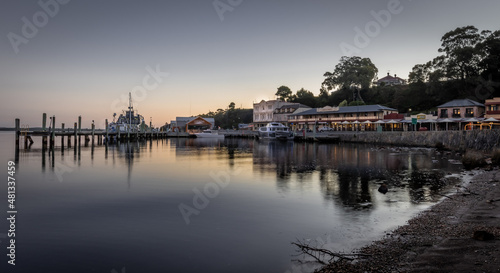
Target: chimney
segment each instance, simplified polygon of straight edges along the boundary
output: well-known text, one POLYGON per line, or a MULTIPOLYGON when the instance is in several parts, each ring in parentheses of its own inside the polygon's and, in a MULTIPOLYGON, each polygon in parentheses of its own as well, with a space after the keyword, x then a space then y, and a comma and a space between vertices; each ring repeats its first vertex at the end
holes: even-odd
POLYGON ((397 74, 394 74, 394 77, 397 77, 397 74))
POLYGON ((387 76, 390 76, 390 73, 388 71, 387 76))

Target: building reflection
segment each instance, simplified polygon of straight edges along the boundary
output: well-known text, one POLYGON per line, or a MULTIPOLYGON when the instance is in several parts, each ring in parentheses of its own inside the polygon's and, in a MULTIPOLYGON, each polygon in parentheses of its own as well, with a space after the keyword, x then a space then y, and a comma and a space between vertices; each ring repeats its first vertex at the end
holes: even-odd
MULTIPOLYGON (((253 155, 254 171, 262 174, 275 172, 277 188, 282 191, 288 190, 293 183, 308 183, 317 179, 315 175, 319 175, 319 186, 325 199, 339 202, 345 206, 359 206, 360 204, 373 202, 373 194, 381 194, 376 191, 380 183, 387 183, 390 187, 407 188, 408 195, 401 197, 407 199, 400 201, 422 200, 422 195, 427 191, 426 187, 430 185, 439 185, 439 181, 443 175, 443 171, 431 171, 436 167, 431 159, 432 149, 388 148, 357 144, 331 144, 266 141, 261 141, 254 144, 253 155)), ((441 167, 446 167, 444 163, 441 167)))

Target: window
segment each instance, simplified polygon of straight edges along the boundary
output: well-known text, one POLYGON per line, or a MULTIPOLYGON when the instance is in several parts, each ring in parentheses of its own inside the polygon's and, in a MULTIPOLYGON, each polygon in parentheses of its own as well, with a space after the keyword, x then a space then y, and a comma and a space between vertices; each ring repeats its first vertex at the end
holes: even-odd
POLYGON ((448 109, 441 109, 440 118, 446 118, 450 117, 448 115, 448 109))
POLYGON ((460 109, 453 109, 453 116, 454 118, 458 118, 461 117, 460 113, 460 109))
POLYGON ((465 118, 466 117, 473 117, 474 115, 474 113, 473 108, 466 108, 465 118))

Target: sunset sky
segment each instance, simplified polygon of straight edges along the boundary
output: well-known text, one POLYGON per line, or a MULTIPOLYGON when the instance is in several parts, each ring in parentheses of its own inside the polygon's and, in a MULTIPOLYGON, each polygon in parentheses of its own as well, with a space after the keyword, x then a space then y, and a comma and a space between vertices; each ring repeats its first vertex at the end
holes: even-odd
POLYGON ((131 1, 127 0, 94 1, 60 0, 22 1, 7 0, 0 3, 0 87, 2 96, 0 127, 12 127, 16 118, 21 118, 21 123, 40 127, 42 113, 57 116, 57 123, 73 124, 80 114, 83 118, 83 127, 89 127, 92 119, 99 127, 105 118, 112 120, 112 114, 126 107, 127 92, 133 92, 136 107, 149 123, 150 116, 157 127, 179 116, 194 115, 226 107, 232 101, 238 107, 251 108, 253 102, 273 98, 278 86, 285 85, 296 91, 303 87, 318 95, 325 71, 332 71, 344 52, 340 45, 349 45, 356 49, 354 55, 369 57, 379 70, 379 78, 390 72, 406 79, 413 65, 426 62, 437 56, 443 34, 458 27, 473 25, 480 30, 500 30, 500 0, 482 0, 476 1, 454 0, 433 1, 427 0, 321 1, 278 0, 274 1, 250 0, 131 1), (356 27, 369 37, 361 45, 356 27))

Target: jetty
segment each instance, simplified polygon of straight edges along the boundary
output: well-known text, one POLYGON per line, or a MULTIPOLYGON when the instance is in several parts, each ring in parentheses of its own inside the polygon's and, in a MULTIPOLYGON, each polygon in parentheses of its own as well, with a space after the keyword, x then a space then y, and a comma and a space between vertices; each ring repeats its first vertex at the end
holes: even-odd
POLYGON ((78 122, 73 123, 73 128, 65 127, 65 123, 61 123, 61 127, 57 128, 53 125, 56 124, 56 116, 50 116, 51 126, 47 128, 47 116, 44 112, 42 119, 42 128, 32 129, 26 126, 21 126, 21 122, 19 118, 15 119, 15 135, 16 149, 19 149, 21 141, 23 139, 25 148, 29 148, 34 142, 34 137, 41 137, 42 141, 42 147, 52 147, 55 145, 56 137, 60 138, 61 146, 81 145, 83 140, 84 145, 93 144, 101 145, 121 141, 125 141, 159 139, 170 137, 194 137, 190 134, 185 132, 170 132, 144 127, 137 130, 132 130, 125 132, 116 131, 110 132, 107 118, 105 121, 105 129, 96 129, 94 123, 91 124, 91 128, 82 129, 81 115, 78 118, 78 122))

